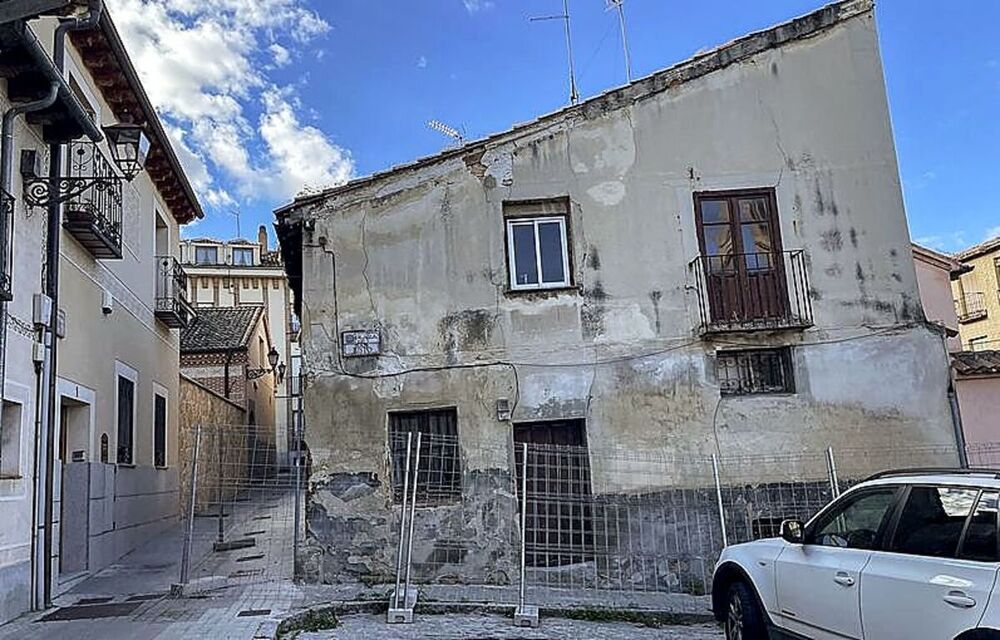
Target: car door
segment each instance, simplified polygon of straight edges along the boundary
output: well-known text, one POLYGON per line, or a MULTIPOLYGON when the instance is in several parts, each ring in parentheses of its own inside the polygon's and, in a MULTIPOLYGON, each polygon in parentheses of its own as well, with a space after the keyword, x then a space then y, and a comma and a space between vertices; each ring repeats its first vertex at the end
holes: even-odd
POLYGON ((997 578, 998 566, 998 504, 1000 492, 966 487, 914 486, 909 488, 893 534, 884 551, 876 551, 862 573, 861 583, 863 628, 866 640, 888 640, 918 638, 950 640, 967 630, 977 628, 997 578))
POLYGON ((878 486, 848 493, 822 513, 806 530, 804 545, 787 545, 776 561, 776 587, 778 606, 778 624, 788 630, 816 640, 862 639, 859 585, 862 571, 891 519, 899 487, 891 486, 878 486))

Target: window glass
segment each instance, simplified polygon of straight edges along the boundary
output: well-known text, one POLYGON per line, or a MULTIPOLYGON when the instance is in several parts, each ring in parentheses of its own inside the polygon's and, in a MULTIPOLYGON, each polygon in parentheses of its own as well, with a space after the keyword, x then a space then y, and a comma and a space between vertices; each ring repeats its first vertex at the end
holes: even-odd
POLYGON ((127 378, 119 376, 118 381, 118 409, 117 414, 118 418, 117 429, 117 463, 122 464, 133 464, 134 396, 134 383, 127 378))
POLYGON ((154 394, 154 465, 161 467, 166 466, 166 413, 167 405, 166 398, 158 394, 154 394))
POLYGON ((253 261, 253 250, 248 248, 237 248, 233 250, 233 265, 252 265, 253 261))
POLYGON ((515 281, 517 285, 531 285, 538 284, 537 259, 533 224, 515 224, 510 227, 513 238, 515 281))
POLYGON ((998 560, 998 501, 1000 501, 1000 492, 992 491, 984 491, 980 497, 975 510, 967 528, 960 552, 958 556, 965 559, 991 562, 998 560))
POLYGON ((726 200, 700 200, 700 207, 703 223, 707 224, 724 222, 728 223, 730 221, 729 208, 729 202, 726 200))
POLYGON ((558 222, 545 222, 538 225, 539 242, 541 257, 542 282, 547 283, 561 283, 565 282, 562 230, 562 224, 558 222))
POLYGON ((735 250, 732 234, 732 227, 729 225, 705 225, 704 231, 705 254, 708 256, 727 256, 733 254, 735 250))
POLYGON ((217 247, 199 247, 201 246, 195 248, 195 262, 198 264, 217 264, 217 247))
POLYGON ((974 489, 942 487, 913 487, 902 512, 890 550, 902 553, 936 557, 954 557, 956 553, 966 520, 973 508, 979 491, 974 489))
POLYGON ((846 498, 844 502, 838 505, 818 523, 817 527, 810 537, 810 543, 823 546, 859 549, 870 549, 874 548, 879 530, 888 516, 895 494, 895 488, 887 487, 866 492, 846 498))

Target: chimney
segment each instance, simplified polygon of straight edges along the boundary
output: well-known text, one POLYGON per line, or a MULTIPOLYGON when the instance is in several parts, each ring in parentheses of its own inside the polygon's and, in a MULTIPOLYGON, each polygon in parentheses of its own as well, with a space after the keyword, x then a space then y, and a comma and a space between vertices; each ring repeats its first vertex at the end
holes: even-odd
POLYGON ((258 231, 258 242, 260 249, 262 255, 268 252, 268 236, 266 228, 264 225, 260 225, 258 231))

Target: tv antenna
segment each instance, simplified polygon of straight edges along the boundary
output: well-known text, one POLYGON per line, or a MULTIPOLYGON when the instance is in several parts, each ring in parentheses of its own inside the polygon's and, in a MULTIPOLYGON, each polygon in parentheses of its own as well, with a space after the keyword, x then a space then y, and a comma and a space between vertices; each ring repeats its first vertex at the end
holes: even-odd
POLYGON ((632 74, 631 63, 624 10, 624 0, 605 0, 606 4, 606 11, 616 10, 618 15, 620 26, 626 72, 627 83, 632 83, 632 74))
POLYGON ((229 210, 228 214, 234 216, 236 220, 237 238, 241 238, 241 212, 239 208, 234 209, 236 210, 229 210))
POLYGON ((538 21, 561 20, 564 22, 564 27, 567 51, 570 97, 570 104, 576 104, 579 100, 579 96, 576 84, 573 57, 570 22, 569 0, 563 0, 563 13, 555 15, 532 17, 528 20, 534 22, 538 21))
POLYGON ((460 146, 464 144, 464 135, 455 128, 434 119, 427 122, 427 126, 431 129, 436 131, 455 140, 458 144, 460 146))

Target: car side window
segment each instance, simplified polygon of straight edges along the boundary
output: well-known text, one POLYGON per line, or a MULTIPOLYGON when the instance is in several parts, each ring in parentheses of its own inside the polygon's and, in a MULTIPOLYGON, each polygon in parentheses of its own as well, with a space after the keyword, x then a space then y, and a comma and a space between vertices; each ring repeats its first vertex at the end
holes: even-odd
POLYGON ((983 491, 980 495, 979 499, 967 526, 959 552, 959 558, 987 562, 995 562, 1000 560, 998 553, 998 503, 1000 503, 1000 492, 994 491, 983 491))
POLYGON ((966 522, 976 503, 980 491, 967 488, 914 486, 910 490, 888 550, 901 553, 934 557, 955 557, 966 522))
POLYGON ((873 549, 877 541, 878 534, 889 517, 896 493, 896 487, 885 487, 862 492, 848 497, 821 518, 808 537, 808 544, 832 547, 859 549, 873 549))

